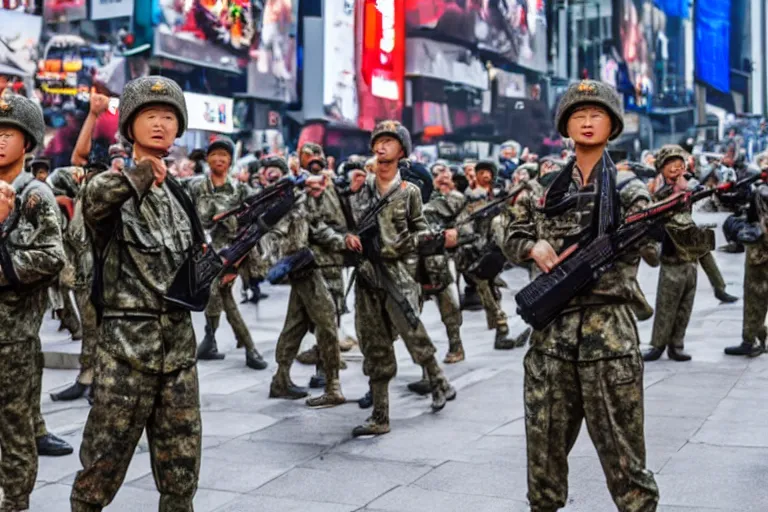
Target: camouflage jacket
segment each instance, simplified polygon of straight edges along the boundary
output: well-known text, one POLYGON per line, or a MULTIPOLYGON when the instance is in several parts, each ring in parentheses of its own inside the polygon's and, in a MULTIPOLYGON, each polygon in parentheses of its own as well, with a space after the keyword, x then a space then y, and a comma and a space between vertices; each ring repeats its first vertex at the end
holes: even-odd
MULTIPOLYGON (((660 259, 662 264, 675 265, 686 263, 694 263, 714 249, 714 232, 710 229, 703 229, 697 226, 693 218, 691 209, 675 212, 665 223, 664 228, 665 233, 661 245, 661 252, 660 259)), ((662 200, 667 198, 673 191, 669 188, 663 188, 654 194, 654 200, 662 200)))
MULTIPOLYGON (((389 198, 387 206, 379 213, 378 217, 381 266, 374 266, 368 261, 364 261, 359 268, 359 277, 370 288, 385 289, 381 274, 382 270, 388 273, 390 279, 404 295, 415 311, 419 311, 419 303, 420 287, 414 279, 416 272, 415 265, 412 259, 416 253, 418 242, 421 236, 431 232, 424 216, 420 189, 416 185, 402 180, 398 174, 390 186, 398 188, 389 198)), ((370 174, 361 190, 349 196, 350 210, 357 225, 367 210, 377 204, 382 197, 376 187, 375 175, 370 174)))
POLYGON ((456 191, 449 192, 448 194, 443 194, 436 190, 432 195, 429 202, 424 205, 423 212, 427 221, 432 228, 441 230, 448 229, 454 226, 458 217, 465 206, 466 200, 464 195, 456 191))
MULTIPOLYGON (((637 254, 626 254, 613 268, 606 272, 589 292, 574 298, 563 314, 543 330, 534 332, 531 341, 532 348, 563 359, 589 361, 623 356, 638 351, 638 340, 634 316, 626 305, 634 300, 636 290, 634 278, 638 259, 637 254)), ((582 184, 582 176, 573 159, 561 172, 570 176, 564 197, 580 192, 585 194, 557 215, 547 216, 538 205, 545 203, 553 187, 549 188, 541 201, 531 200, 518 201, 515 205, 515 219, 507 226, 501 248, 509 260, 517 264, 527 261, 530 251, 537 240, 546 240, 559 253, 572 243, 573 238, 591 225, 595 193, 586 193, 600 174, 601 162, 591 174, 591 183, 582 184)), ((650 195, 641 181, 637 180, 617 193, 621 216, 644 208, 650 203, 650 195)), ((607 162, 615 173, 612 162, 606 157, 607 162)), ((540 271, 536 268, 536 276, 540 271)))
POLYGON ((343 242, 348 232, 348 227, 338 192, 333 185, 328 185, 318 198, 308 197, 308 209, 315 222, 321 222, 338 236, 325 237, 324 243, 320 243, 317 236, 311 237, 314 242, 311 246, 315 256, 316 262, 320 267, 339 267, 344 265, 344 254, 345 244, 338 245, 339 238, 343 242))
POLYGON ((768 263, 768 229, 768 184, 758 184, 753 192, 747 217, 748 221, 758 224, 763 233, 762 237, 756 243, 746 244, 746 263, 750 265, 762 265, 768 263))
POLYGON ((3 251, 21 286, 20 290, 15 289, 5 272, 0 267, 0 345, 37 340, 47 304, 47 285, 52 282, 65 265, 65 257, 58 217, 58 207, 49 187, 45 184, 36 180, 29 173, 21 172, 12 184, 17 192, 16 208, 1 226, 3 251))
POLYGON ((223 185, 215 188, 210 177, 206 176, 188 183, 188 190, 196 208, 204 229, 208 229, 214 249, 218 251, 225 247, 234 239, 238 229, 236 217, 232 216, 220 222, 214 222, 213 217, 217 214, 230 210, 241 205, 248 196, 252 195, 251 191, 240 182, 228 177, 223 185))
MULTIPOLYGON (((153 186, 154 178, 150 165, 140 165, 117 172, 105 172, 93 177, 89 182, 82 199, 83 217, 92 234, 95 247, 103 254, 103 284, 104 318, 127 319, 144 319, 179 310, 162 299, 192 244, 192 227, 189 217, 170 191, 167 182, 159 187, 153 186)), ((111 336, 105 331, 101 345, 112 354, 144 372, 170 371, 195 363, 195 339, 182 338, 176 343, 169 343, 157 338, 128 338, 121 336, 111 336)))

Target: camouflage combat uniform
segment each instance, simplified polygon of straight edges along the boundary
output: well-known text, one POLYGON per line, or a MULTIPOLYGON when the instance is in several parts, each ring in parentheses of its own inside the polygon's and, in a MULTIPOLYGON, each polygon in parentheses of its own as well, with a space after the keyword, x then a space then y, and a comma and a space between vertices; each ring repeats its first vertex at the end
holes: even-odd
MULTIPOLYGON (((308 405, 319 407, 343 403, 344 398, 341 394, 339 381, 340 353, 336 321, 336 304, 323 276, 322 270, 316 265, 289 274, 291 289, 284 325, 276 346, 276 359, 278 369, 270 388, 270 397, 281 398, 301 398, 307 394, 290 381, 290 368, 298 353, 303 338, 312 326, 316 337, 319 354, 326 376, 326 395, 308 400, 308 405)), ((279 244, 282 256, 290 256, 309 246, 323 248, 317 261, 321 265, 329 260, 329 253, 340 253, 345 247, 344 235, 330 227, 318 216, 319 211, 310 209, 306 196, 302 196, 289 214, 270 231, 269 238, 279 244)))
MULTIPOLYGON (((425 293, 434 296, 448 337, 449 345, 449 350, 444 362, 448 363, 457 362, 464 359, 463 349, 460 331, 463 319, 457 295, 454 289, 454 278, 451 272, 449 255, 444 254, 438 254, 422 258, 422 266, 429 288, 423 288, 425 293)), ((435 191, 430 200, 424 207, 424 215, 431 228, 438 230, 443 230, 451 228, 455 225, 456 219, 465 205, 464 195, 455 191, 444 194, 435 191)))
MULTIPOLYGON (((418 320, 415 329, 408 321, 401 307, 406 307, 418 314, 420 302, 420 288, 406 264, 406 259, 415 253, 419 233, 430 232, 424 216, 420 190, 413 184, 403 181, 398 174, 390 186, 395 188, 386 206, 378 215, 379 262, 375 264, 365 259, 358 268, 355 286, 355 323, 361 350, 364 356, 363 371, 369 380, 373 403, 373 412, 366 424, 353 430, 354 435, 389 432, 389 415, 388 384, 398 371, 393 344, 398 334, 403 339, 414 362, 424 368, 432 384, 433 406, 437 403, 444 407, 446 397, 452 398, 456 395, 433 356, 436 350, 422 322, 418 320), (392 292, 401 294, 404 303, 399 306, 392 292)), ((349 198, 353 220, 358 223, 367 210, 379 202, 382 196, 377 189, 375 175, 369 175, 363 187, 349 198)))
MULTIPOLYGON (((568 308, 545 329, 532 332, 530 348, 524 359, 525 379, 524 390, 528 463, 528 498, 533 512, 558 510, 566 505, 568 474, 567 457, 585 420, 605 473, 609 489, 619 510, 626 512, 649 512, 657 510, 658 490, 652 474, 645 466, 643 395, 643 362, 638 349, 638 336, 631 308, 634 292, 627 279, 636 257, 628 256, 618 261, 615 267, 604 274, 590 292, 573 299, 568 308)), ((512 262, 519 264, 527 260, 531 249, 537 240, 547 240, 557 253, 563 251, 575 236, 591 224, 595 195, 591 194, 573 203, 564 212, 548 217, 526 201, 516 205, 516 219, 508 226, 503 251, 512 262)), ((580 172, 572 162, 562 172, 571 179, 562 179, 567 196, 583 188, 580 172)), ((648 201, 622 194, 618 200, 624 214, 643 207, 648 201)), ((601 168, 599 164, 590 177, 597 178, 601 168)))
POLYGON ((15 227, 2 225, 3 246, 0 250, 19 283, 18 290, 4 268, 0 271, 0 387, 0 482, 5 494, 0 508, 3 512, 29 509, 29 494, 34 488, 38 465, 38 456, 35 438, 46 433, 39 410, 43 366, 39 332, 47 305, 47 287, 64 266, 66 258, 63 249, 56 202, 48 186, 36 180, 28 173, 21 172, 12 184, 17 193, 16 211, 10 215, 18 215, 18 222, 15 227))

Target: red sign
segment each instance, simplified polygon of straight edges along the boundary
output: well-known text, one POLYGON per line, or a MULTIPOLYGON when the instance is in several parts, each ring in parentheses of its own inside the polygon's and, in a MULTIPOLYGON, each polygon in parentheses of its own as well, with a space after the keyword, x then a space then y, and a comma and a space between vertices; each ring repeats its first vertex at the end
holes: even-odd
POLYGON ((359 98, 359 127, 366 130, 372 130, 376 122, 388 118, 400 119, 404 97, 404 87, 403 82, 405 63, 404 55, 405 49, 405 17, 404 0, 365 0, 359 3, 362 10, 357 18, 357 34, 360 58, 358 86, 359 98))

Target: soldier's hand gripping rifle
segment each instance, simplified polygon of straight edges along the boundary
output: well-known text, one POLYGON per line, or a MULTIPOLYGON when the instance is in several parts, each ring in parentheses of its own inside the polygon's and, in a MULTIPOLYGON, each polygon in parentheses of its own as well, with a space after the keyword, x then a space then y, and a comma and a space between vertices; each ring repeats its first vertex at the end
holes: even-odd
POLYGON ((541 330, 551 323, 566 308, 573 298, 591 289, 605 272, 612 268, 617 259, 646 237, 661 223, 673 214, 697 201, 718 193, 728 192, 738 187, 747 186, 757 181, 768 178, 767 173, 753 175, 738 182, 728 182, 714 188, 675 193, 666 199, 630 216, 614 231, 597 236, 583 245, 571 246, 563 252, 565 259, 548 273, 541 274, 514 296, 518 306, 517 310, 521 317, 536 330, 541 330))
POLYGON ((199 311, 205 310, 210 294, 211 283, 220 275, 230 273, 268 231, 292 209, 296 201, 295 188, 303 183, 287 178, 262 192, 247 199, 244 204, 232 210, 216 215, 213 221, 220 221, 233 215, 237 216, 240 228, 233 242, 218 253, 205 243, 199 221, 195 215, 197 221, 195 241, 189 255, 177 273, 164 299, 188 310, 199 311))

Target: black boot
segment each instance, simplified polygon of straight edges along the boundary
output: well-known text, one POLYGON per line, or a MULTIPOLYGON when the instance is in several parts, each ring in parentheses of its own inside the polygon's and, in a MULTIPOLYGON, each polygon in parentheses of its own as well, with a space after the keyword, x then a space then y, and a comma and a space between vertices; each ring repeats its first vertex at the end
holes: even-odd
POLYGON ((461 302, 460 310, 473 311, 479 311, 483 310, 483 306, 478 293, 475 287, 469 285, 465 287, 465 291, 464 296, 461 302))
POLYGON ((62 456, 72 454, 74 450, 72 446, 67 442, 51 433, 47 433, 47 434, 36 439, 37 449, 39 456, 62 456))
POLYGON ((251 350, 246 349, 246 366, 252 369, 257 370, 262 370, 267 368, 268 364, 263 358, 259 352, 255 349, 251 350))
POLYGON ((309 394, 307 390, 294 384, 290 378, 290 368, 279 365, 277 372, 273 378, 270 387, 269 398, 282 398, 294 400, 307 397, 309 394))
POLYGON ((507 325, 498 325, 496 329, 496 334, 495 338, 494 349, 499 350, 510 350, 516 347, 517 341, 508 337, 509 333, 509 329, 507 325))
POLYGON ((50 396, 53 401, 70 401, 78 399, 84 396, 89 390, 89 386, 82 384, 76 380, 71 386, 57 393, 51 393, 50 396))
POLYGON ((643 360, 647 362, 656 361, 662 356, 664 352, 663 348, 652 347, 644 352, 643 353, 643 360))
POLYGON ((682 348, 677 348, 671 345, 667 347, 667 351, 668 357, 672 360, 679 362, 684 362, 689 361, 693 358, 689 354, 685 353, 682 348))
POLYGON ((409 390, 420 395, 427 395, 432 392, 432 388, 427 371, 423 367, 422 372, 422 376, 421 380, 409 383, 407 387, 409 390))
POLYGON ((251 278, 249 281, 249 287, 251 294, 250 302, 257 303, 269 297, 267 294, 262 293, 260 289, 260 285, 263 280, 258 278, 251 278))
POLYGON ((719 300, 724 303, 733 303, 739 300, 738 297, 729 294, 723 289, 716 289, 715 292, 715 297, 719 300))
POLYGON ((315 375, 310 378, 309 385, 310 389, 321 389, 325 388, 326 384, 326 378, 324 370, 321 367, 317 366, 315 375))
POLYGON ((743 341, 740 345, 728 347, 726 347, 724 351, 726 355, 756 357, 760 355, 766 350, 762 343, 758 344, 753 342, 743 341))
POLYGON ((358 400, 358 404, 361 409, 366 409, 372 407, 373 403, 373 400, 371 391, 369 389, 363 397, 358 400))
POLYGON ((225 354, 221 354, 218 352, 217 343, 215 337, 215 333, 218 327, 219 322, 219 318, 213 317, 206 317, 205 336, 199 346, 197 352, 197 360, 221 360, 225 358, 225 354))

